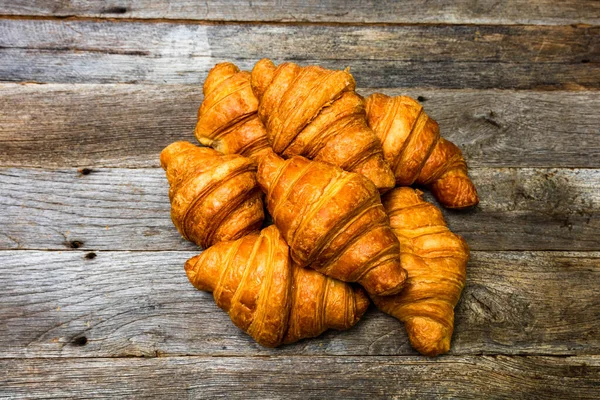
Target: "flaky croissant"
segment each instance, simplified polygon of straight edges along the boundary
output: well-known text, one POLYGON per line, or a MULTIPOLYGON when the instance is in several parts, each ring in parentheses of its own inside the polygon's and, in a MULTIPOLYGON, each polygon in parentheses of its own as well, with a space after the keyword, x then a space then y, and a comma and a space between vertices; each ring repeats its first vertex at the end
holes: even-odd
POLYGON ((378 192, 374 185, 362 175, 348 172, 326 163, 314 161, 298 156, 284 160, 271 151, 260 160, 258 172, 258 181, 267 196, 267 207, 275 223, 290 247, 292 259, 302 267, 310 266, 318 271, 337 279, 348 282, 359 282, 370 293, 387 295, 399 292, 406 278, 406 272, 400 265, 398 241, 391 229, 378 192))
POLYGON ((354 93, 355 81, 348 71, 331 71, 318 66, 301 67, 292 63, 285 63, 276 67, 269 59, 263 59, 256 64, 252 71, 252 87, 260 102, 258 114, 266 127, 269 140, 275 152, 286 157, 298 155, 336 165, 345 170, 359 173, 369 178, 382 192, 394 188, 394 176, 388 164, 384 159, 381 144, 366 122, 364 105, 362 99, 354 93))
POLYGON ((385 157, 395 174, 397 184, 403 186, 416 184, 429 186, 433 194, 443 206, 450 208, 462 208, 474 206, 480 202, 474 185, 468 176, 466 163, 459 148, 452 143, 440 137, 438 124, 425 113, 421 105, 413 99, 406 96, 391 97, 377 93, 369 96, 366 100, 367 119, 370 126, 381 140, 385 157))
POLYGON ((253 233, 235 241, 221 242, 186 262, 185 269, 190 282, 198 289, 212 292, 217 305, 228 313, 234 324, 247 333, 263 346, 275 347, 283 343, 292 343, 304 338, 315 337, 330 328, 342 330, 352 327, 360 318, 368 307, 369 301, 364 291, 311 270, 292 265, 289 255, 288 247, 276 227, 272 225, 257 233, 253 233))
POLYGON ((390 217, 390 223, 400 242, 402 266, 408 271, 408 279, 404 289, 400 294, 384 297, 372 296, 373 301, 380 309, 404 322, 412 346, 421 353, 428 356, 434 356, 449 351, 454 324, 454 308, 458 301, 465 282, 469 252, 466 242, 460 237, 449 230, 439 209, 433 205, 423 200, 421 192, 407 187, 395 189, 384 196, 383 204, 390 217))
POLYGON ((231 63, 226 62, 218 64, 210 70, 203 87, 204 99, 198 111, 198 119, 195 130, 195 136, 201 144, 212 147, 225 154, 240 154, 247 157, 258 159, 263 151, 269 147, 265 129, 257 114, 258 101, 253 93, 250 83, 250 72, 240 71, 238 67, 231 63))
POLYGON ((237 155, 224 155, 212 149, 195 146, 189 142, 179 141, 171 144, 162 151, 160 157, 161 165, 165 170, 170 186, 169 195, 171 202, 171 215, 173 222, 184 238, 206 248, 220 241, 237 239, 260 228, 264 218, 262 194, 256 179, 256 165, 251 159, 237 155))

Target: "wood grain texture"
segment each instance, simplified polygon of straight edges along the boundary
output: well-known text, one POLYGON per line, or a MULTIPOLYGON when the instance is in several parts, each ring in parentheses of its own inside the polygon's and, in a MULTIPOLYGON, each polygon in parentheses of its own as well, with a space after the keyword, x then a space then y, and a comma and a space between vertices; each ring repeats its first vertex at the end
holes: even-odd
POLYGON ((433 361, 418 357, 266 357, 248 358, 244 357, 222 358, 200 357, 137 359, 67 359, 50 362, 41 359, 25 360, 0 360, 0 377, 5 382, 0 388, 0 396, 9 398, 25 396, 29 398, 98 398, 102 397, 135 398, 230 398, 251 399, 280 398, 301 399, 334 398, 354 399, 405 398, 434 399, 442 398, 459 399, 536 399, 563 398, 596 399, 600 382, 600 356, 554 357, 463 357, 443 357, 433 361))
MULTIPOLYGON (((183 263, 198 251, 174 252, 85 252, 1 251, 0 256, 0 277, 4 287, 0 293, 0 358, 33 357, 112 357, 202 355, 236 356, 245 355, 416 355, 400 322, 371 307, 362 321, 348 332, 331 331, 318 338, 275 349, 262 348, 232 324, 228 316, 216 306, 210 294, 196 290, 189 283, 183 270, 183 263)), ((451 353, 456 355, 475 354, 551 354, 556 355, 597 354, 600 350, 600 305, 595 294, 600 283, 600 253, 548 252, 473 252, 468 268, 466 289, 456 310, 456 325, 451 353)))
POLYGON ((292 398, 598 398, 600 394, 600 304, 596 293, 600 284, 600 131, 600 2, 591 0, 562 0, 361 1, 331 0, 312 2, 189 0, 50 1, 0 0, 0 81, 55 83, 46 85, 0 83, 0 398, 149 398, 153 397, 292 398), (353 330, 327 334, 276 350, 262 348, 234 326, 208 294, 194 290, 185 277, 182 263, 200 250, 180 237, 170 221, 165 173, 157 167, 159 150, 174 140, 190 139, 206 73, 216 62, 231 60, 248 69, 261 57, 339 68, 350 66, 364 95, 374 91, 417 96, 448 138, 462 146, 483 201, 468 213, 443 210, 451 228, 466 238, 472 250, 466 289, 456 310, 456 327, 451 354, 431 361, 415 354, 400 323, 372 308, 353 330))
MULTIPOLYGON (((171 222, 167 180, 161 168, 136 169, 76 169, 45 171, 40 169, 0 169, 0 206, 4 209, 0 216, 0 249, 69 249, 73 247, 92 250, 188 250, 196 248, 181 238, 171 222)), ((473 250, 598 250, 600 246, 598 231, 600 227, 600 169, 472 168, 470 174, 478 190, 481 201, 478 207, 469 211, 443 210, 451 230, 464 236, 473 250)))
POLYGON ((222 358, 200 357, 140 359, 70 359, 51 361, 41 359, 25 360, 0 360, 0 376, 5 382, 0 389, 0 396, 11 398, 25 396, 29 398, 98 398, 107 396, 122 398, 230 398, 251 399, 280 398, 301 399, 336 398, 352 399, 407 398, 432 399, 536 399, 563 398, 596 399, 600 382, 600 356, 554 357, 463 357, 443 357, 434 361, 418 357, 268 357, 248 358, 244 357, 222 358))
POLYGON ((0 21, 0 80, 78 83, 202 83, 209 69, 217 62, 229 59, 247 70, 260 58, 269 57, 277 61, 294 60, 306 64, 317 63, 329 68, 340 69, 350 66, 359 86, 368 87, 513 88, 586 88, 597 89, 600 85, 600 27, 579 26, 541 27, 515 26, 449 26, 427 25, 395 26, 361 26, 205 24, 121 22, 80 20, 73 21, 5 19, 0 21))
MULTIPOLYGON (((202 100, 201 85, 126 85, 68 84, 24 85, 7 83, 0 86, 0 165, 34 167, 139 167, 158 166, 158 153, 171 142, 183 139, 195 141, 192 134, 195 125, 197 110, 202 100)), ((425 109, 440 125, 442 134, 462 148, 470 166, 517 167, 571 167, 600 168, 600 113, 600 92, 593 91, 573 92, 543 92, 492 90, 377 89, 388 95, 407 94, 415 98, 420 98, 425 109)), ((375 89, 358 89, 365 97, 375 89)))
POLYGON ((490 0, 465 0, 452 2, 416 0, 398 2, 393 0, 351 2, 344 0, 332 0, 309 2, 296 0, 283 3, 275 0, 251 1, 236 1, 213 0, 201 2, 189 0, 172 0, 168 2, 158 2, 150 0, 106 1, 98 0, 82 1, 12 0, 0 0, 0 14, 11 15, 70 16, 82 16, 116 18, 194 19, 218 21, 263 21, 318 22, 413 23, 545 24, 546 25, 579 23, 600 24, 600 8, 597 2, 592 0, 511 0, 499 2, 490 0))

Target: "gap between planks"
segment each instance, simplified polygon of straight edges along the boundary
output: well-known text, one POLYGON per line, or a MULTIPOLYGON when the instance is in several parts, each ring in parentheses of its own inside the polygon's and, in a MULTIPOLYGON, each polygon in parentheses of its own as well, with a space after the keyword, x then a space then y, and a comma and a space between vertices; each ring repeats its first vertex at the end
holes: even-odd
POLYGON ((99 17, 79 15, 50 16, 40 15, 20 15, 0 14, 0 20, 31 20, 65 22, 87 22, 136 23, 193 25, 229 25, 292 26, 320 26, 343 27, 436 27, 453 26, 476 27, 520 27, 543 28, 558 27, 591 28, 600 26, 600 24, 576 22, 566 22, 557 24, 505 23, 498 22, 494 23, 462 22, 455 23, 449 22, 371 22, 349 21, 342 22, 338 21, 311 21, 261 20, 244 20, 240 19, 230 20, 220 20, 173 18, 158 18, 106 17, 99 17))

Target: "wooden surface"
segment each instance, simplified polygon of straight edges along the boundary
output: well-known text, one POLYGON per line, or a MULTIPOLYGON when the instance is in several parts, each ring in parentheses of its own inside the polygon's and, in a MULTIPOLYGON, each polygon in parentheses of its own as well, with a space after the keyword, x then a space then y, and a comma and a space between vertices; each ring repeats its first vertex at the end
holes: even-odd
MULTIPOLYGON (((3 123, 0 132, 0 167, 62 168, 67 167, 159 167, 158 155, 163 148, 173 141, 184 139, 192 141, 198 106, 202 98, 202 85, 44 84, 2 84, 0 88, 0 119, 3 123)), ((460 145, 471 167, 565 167, 600 168, 600 141, 598 137, 598 113, 600 101, 596 91, 548 91, 476 90, 359 88, 360 93, 368 95, 375 91, 392 95, 407 94, 421 99, 426 112, 440 124, 444 136, 460 145)))
POLYGON ((106 1, 100 0, 74 1, 40 0, 0 0, 1 12, 6 15, 45 16, 58 16, 62 17, 81 16, 112 18, 177 19, 215 21, 303 22, 358 23, 437 23, 460 24, 540 24, 547 25, 580 23, 595 24, 600 23, 600 6, 596 0, 509 0, 500 2, 487 0, 462 0, 453 2, 420 0, 395 1, 391 0, 370 0, 355 2, 344 0, 305 1, 295 0, 285 2, 270 0, 251 1, 231 0, 209 0, 200 2, 192 0, 172 0, 166 3, 149 0, 106 1))
MULTIPOLYGON (((0 172, 1 200, 4 209, 0 217, 0 247, 7 249, 41 249, 62 250, 71 248, 76 240, 79 250, 192 250, 194 245, 183 240, 173 226, 169 216, 168 186, 162 168, 114 168, 45 170, 20 168, 2 168, 0 172)), ((472 250, 584 250, 591 251, 600 249, 600 192, 598 188, 600 169, 512 168, 472 168, 470 174, 478 188, 482 203, 477 208, 467 211, 443 210, 451 229, 464 236, 472 250)))
MULTIPOLYGON (((0 300, 0 344, 5 358, 74 357, 198 356, 205 355, 231 356, 334 355, 417 355, 411 348, 404 330, 398 321, 371 308, 361 323, 351 330, 344 332, 331 331, 319 338, 276 349, 264 349, 240 332, 214 303, 210 294, 192 290, 183 271, 183 262, 199 252, 194 249, 187 251, 28 251, 25 259, 22 251, 0 251, 0 261, 3 266, 0 277, 4 287, 0 300), (40 265, 46 270, 40 280, 40 265)), ((452 355, 500 354, 513 355, 568 355, 600 352, 600 338, 597 334, 597 276, 600 272, 600 252, 500 252, 474 251, 468 273, 469 281, 458 306, 452 355)))
MULTIPOLYGON (((251 399, 280 398, 282 394, 292 399, 355 398, 386 398, 392 392, 395 398, 417 397, 427 399, 446 398, 477 399, 500 398, 513 399, 517 391, 526 399, 571 398, 597 398, 600 368, 600 356, 532 357, 486 356, 459 356, 429 360, 419 357, 371 357, 349 356, 342 357, 300 356, 278 357, 176 357, 145 359, 101 358, 46 360, 37 359, 18 361, 12 359, 0 360, 0 377, 6 376, 7 386, 15 388, 7 395, 48 398, 49 391, 57 397, 95 398, 102 397, 131 398, 236 398, 251 399)), ((6 393, 0 387, 0 396, 6 393)))
POLYGON ((365 1, 283 2, 267 1, 48 1, 0 0, 0 351, 0 398, 187 397, 262 398, 600 398, 600 37, 600 2, 591 0, 431 1, 365 1), (157 161, 160 150, 174 140, 190 140, 202 95, 201 84, 213 64, 228 59, 247 69, 264 56, 337 68, 350 66, 362 93, 407 94, 419 99, 447 137, 462 148, 482 201, 476 209, 462 212, 443 210, 451 228, 465 237, 472 251, 465 291, 456 310, 456 326, 451 353, 431 360, 412 351, 401 323, 371 308, 357 327, 277 349, 263 349, 232 325, 208 294, 194 290, 183 273, 183 261, 200 251, 178 235, 170 220, 166 178, 157 161))
POLYGON ((600 26, 539 26, 371 25, 362 26, 342 25, 197 24, 186 22, 157 22, 88 20, 8 19, 0 22, 0 76, 9 81, 92 83, 201 84, 215 62, 229 60, 248 70, 261 58, 268 57, 278 61, 286 59, 320 64, 332 68, 350 67, 360 87, 509 88, 527 89, 531 88, 596 89, 600 87, 600 26))

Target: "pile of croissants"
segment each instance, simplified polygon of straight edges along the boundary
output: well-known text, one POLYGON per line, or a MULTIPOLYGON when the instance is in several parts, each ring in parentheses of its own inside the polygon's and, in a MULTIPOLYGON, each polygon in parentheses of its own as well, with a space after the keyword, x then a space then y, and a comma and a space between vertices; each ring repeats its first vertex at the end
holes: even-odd
POLYGON ((418 102, 406 96, 392 97, 375 93, 365 99, 355 92, 355 81, 348 70, 330 70, 317 66, 300 66, 290 62, 277 65, 264 58, 250 71, 241 71, 232 63, 217 64, 209 73, 203 87, 204 96, 194 134, 202 146, 183 141, 172 143, 161 152, 160 159, 170 185, 171 217, 180 234, 205 250, 185 263, 186 276, 197 289, 212 292, 217 305, 228 313, 233 323, 263 346, 274 347, 319 335, 328 329, 346 330, 357 323, 371 303, 404 323, 412 346, 423 355, 434 356, 449 351, 454 322, 454 310, 464 286, 469 249, 463 239, 448 230, 439 208, 423 200, 421 191, 409 187, 415 185, 428 188, 443 207, 455 208, 473 207, 479 200, 459 147, 440 137, 438 124, 428 116, 418 102), (265 227, 265 205, 273 225, 265 227))

